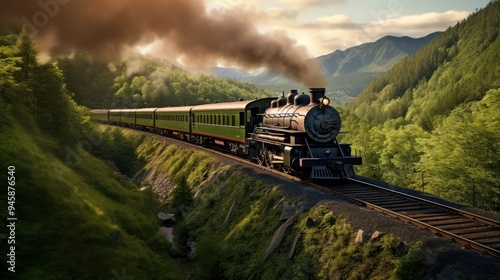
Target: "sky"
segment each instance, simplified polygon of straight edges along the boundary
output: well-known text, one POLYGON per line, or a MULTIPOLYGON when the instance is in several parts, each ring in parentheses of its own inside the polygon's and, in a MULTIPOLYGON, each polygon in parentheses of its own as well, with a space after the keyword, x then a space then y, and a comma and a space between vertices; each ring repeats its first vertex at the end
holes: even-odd
POLYGON ((0 22, 21 21, 37 41, 38 47, 49 55, 71 56, 77 51, 83 51, 110 61, 116 60, 131 50, 146 53, 191 67, 221 66, 242 68, 248 71, 264 70, 281 73, 308 86, 322 87, 325 83, 323 70, 316 60, 308 59, 369 42, 373 42, 387 35, 421 37, 437 31, 443 31, 461 21, 478 9, 485 7, 490 0, 291 0, 157 0, 153 1, 133 0, 101 0, 97 6, 93 1, 58 0, 17 1, 2 1, 0 12, 0 22))
POLYGON ((386 35, 405 36, 416 38, 422 37, 436 31, 443 31, 465 18, 471 13, 486 6, 490 0, 354 0, 206 0, 207 9, 230 9, 235 7, 242 8, 253 14, 255 24, 261 33, 284 32, 298 44, 305 46, 311 56, 318 56, 330 53, 336 50, 341 50, 368 42, 373 42, 386 35))

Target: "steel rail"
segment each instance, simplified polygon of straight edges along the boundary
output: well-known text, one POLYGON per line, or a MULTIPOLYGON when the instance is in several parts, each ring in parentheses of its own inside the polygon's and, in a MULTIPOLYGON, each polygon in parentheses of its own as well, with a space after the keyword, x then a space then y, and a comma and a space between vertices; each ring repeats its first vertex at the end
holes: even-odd
MULTIPOLYGON (((365 200, 356 198, 354 196, 343 193, 332 188, 316 185, 315 188, 343 198, 366 207, 398 219, 408 222, 421 228, 426 229, 432 232, 443 237, 497 258, 500 258, 500 251, 496 249, 440 228, 406 215, 369 202, 365 200)), ((477 221, 496 228, 500 231, 500 222, 465 211, 428 200, 382 187, 355 179, 347 179, 350 181, 370 187, 397 196, 414 201, 420 202, 424 205, 429 205, 429 208, 441 209, 451 214, 457 214, 472 220, 473 221, 477 221)))
POLYGON ((461 210, 450 206, 448 206, 422 198, 411 195, 382 187, 377 185, 352 178, 348 178, 347 180, 358 183, 375 188, 382 191, 389 192, 402 197, 430 204, 446 210, 454 212, 468 218, 497 227, 500 229, 500 221, 496 221, 492 219, 461 210))

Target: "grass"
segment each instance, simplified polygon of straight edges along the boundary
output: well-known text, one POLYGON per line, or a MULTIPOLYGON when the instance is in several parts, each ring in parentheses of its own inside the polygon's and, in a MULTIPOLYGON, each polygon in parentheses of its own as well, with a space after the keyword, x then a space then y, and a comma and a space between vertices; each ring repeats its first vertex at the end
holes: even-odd
POLYGON ((137 150, 137 155, 146 163, 144 172, 152 174, 143 185, 150 185, 160 173, 167 173, 176 186, 187 185, 194 197, 192 204, 182 212, 182 218, 175 227, 175 241, 180 249, 187 249, 186 242, 193 240, 197 242, 197 260, 184 266, 184 270, 194 274, 201 279, 248 279, 252 277, 256 279, 328 279, 332 278, 351 279, 414 279, 421 276, 425 268, 418 254, 391 235, 385 235, 379 243, 372 242, 354 243, 355 233, 347 226, 345 218, 335 216, 322 206, 318 206, 305 213, 297 214, 291 227, 286 229, 282 240, 266 258, 263 258, 276 230, 283 222, 279 220, 282 208, 280 202, 288 201, 290 203, 298 199, 288 197, 276 188, 230 167, 216 162, 213 158, 202 152, 161 144, 156 140, 145 139, 137 150), (300 233, 293 259, 287 257, 294 239, 300 233), (315 221, 315 227, 309 228, 306 223, 307 216, 315 221))
MULTIPOLYGON (((13 125, 2 136, 0 146, 0 156, 3 170, 7 170, 7 165, 14 165, 16 169, 16 215, 18 219, 16 227, 16 279, 112 279, 115 273, 133 276, 137 279, 180 279, 182 275, 168 254, 169 244, 158 236, 158 223, 155 215, 160 206, 151 191, 140 192, 136 185, 126 179, 114 177, 111 169, 105 162, 80 149, 65 157, 57 157, 43 147, 50 146, 50 140, 41 135, 29 133, 20 126, 13 125)), ((1 192, 0 199, 5 202, 7 192, 1 192)), ((6 211, 1 211, 2 219, 6 220, 6 211)), ((1 182, 6 182, 5 174, 2 172, 1 182)), ((5 242, 6 235, 1 235, 1 243, 5 242)), ((5 254, 2 254, 2 263, 5 264, 5 254)))
MULTIPOLYGON (((144 191, 138 191, 138 186, 122 176, 114 177, 107 163, 82 150, 78 151, 78 164, 72 166, 41 148, 32 136, 21 129, 12 131, 0 151, 0 156, 15 164, 19 174, 19 238, 20 242, 18 259, 23 268, 20 279, 110 279, 124 273, 137 279, 182 279, 190 273, 201 279, 328 279, 332 278, 353 279, 410 279, 423 276, 424 267, 421 256, 412 248, 400 251, 401 241, 388 234, 379 242, 354 243, 354 233, 345 223, 345 218, 335 216, 322 206, 317 206, 306 213, 296 214, 292 225, 285 230, 281 241, 265 259, 264 254, 280 225, 281 203, 297 201, 276 188, 217 161, 203 152, 165 145, 160 141, 132 131, 100 127, 104 142, 92 149, 96 154, 125 168, 127 174, 145 174, 144 191), (182 210, 182 216, 175 227, 175 241, 180 249, 187 249, 186 242, 191 239, 197 242, 197 260, 178 267, 168 255, 170 245, 158 233, 158 225, 155 215, 160 210, 173 212, 182 210), (161 206, 149 187, 158 175, 168 173, 173 185, 189 188, 191 205, 182 209, 182 201, 161 206), (293 259, 287 258, 294 239, 299 234, 293 259), (309 217, 315 221, 315 226, 309 228, 305 220, 309 217), (128 160, 123 164, 119 164, 119 160, 128 160)), ((175 200, 170 192, 169 202, 175 200)))

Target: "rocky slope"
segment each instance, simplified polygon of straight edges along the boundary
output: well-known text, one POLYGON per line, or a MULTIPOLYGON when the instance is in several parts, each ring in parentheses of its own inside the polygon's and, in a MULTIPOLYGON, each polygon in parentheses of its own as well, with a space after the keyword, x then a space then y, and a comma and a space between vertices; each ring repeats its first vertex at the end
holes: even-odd
POLYGON ((154 145, 156 151, 148 159, 147 167, 137 176, 143 180, 143 184, 151 186, 158 194, 161 199, 168 199, 179 175, 185 173, 195 201, 193 206, 185 211, 185 219, 180 222, 174 233, 177 237, 174 242, 186 242, 176 246, 188 252, 193 242, 199 243, 197 260, 190 263, 191 277, 240 277, 258 279, 269 277, 284 277, 292 272, 320 279, 326 278, 341 279, 363 275, 369 277, 420 279, 440 279, 461 278, 494 279, 500 269, 500 263, 496 260, 459 246, 416 227, 307 187, 299 183, 286 180, 272 173, 215 155, 204 155, 199 157, 181 142, 160 138, 161 142, 154 145), (165 164, 179 167, 173 174, 166 169, 165 164), (306 270, 305 265, 312 257, 316 264, 306 270), (243 266, 236 260, 243 257, 247 263, 243 266), (167 164, 168 158, 178 158, 167 164), (207 243, 218 244, 215 248, 207 243))

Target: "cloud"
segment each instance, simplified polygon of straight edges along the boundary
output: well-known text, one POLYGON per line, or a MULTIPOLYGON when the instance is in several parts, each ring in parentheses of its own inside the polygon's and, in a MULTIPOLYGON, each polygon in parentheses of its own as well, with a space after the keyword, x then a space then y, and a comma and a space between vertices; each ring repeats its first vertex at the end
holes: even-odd
POLYGON ((320 6, 324 6, 341 3, 345 2, 345 0, 278 0, 278 2, 280 2, 284 4, 286 4, 295 9, 303 9, 307 8, 320 6))
POLYGON ((446 28, 455 24, 468 16, 469 12, 463 11, 452 11, 454 10, 441 13, 434 12, 417 15, 408 15, 385 19, 375 23, 376 24, 387 27, 391 29, 398 30, 423 30, 427 31, 432 29, 435 30, 442 30, 446 28))
POLYGON ((333 15, 335 16, 323 17, 318 18, 311 22, 306 22, 298 26, 301 27, 311 29, 347 29, 347 30, 359 27, 359 24, 353 23, 350 18, 346 15, 333 15))
POLYGON ((415 15, 392 15, 385 19, 368 23, 363 26, 358 34, 358 38, 365 41, 373 41, 386 35, 403 35, 413 37, 419 37, 427 35, 433 32, 446 30, 448 27, 453 26, 458 22, 467 17, 469 13, 464 11, 448 11, 441 13, 434 12, 415 15))
POLYGON ((310 52, 316 55, 320 55, 330 53, 336 50, 341 50, 368 42, 373 42, 387 35, 402 36, 409 36, 415 38, 422 37, 437 31, 443 31, 467 17, 469 13, 462 11, 448 11, 440 13, 434 12, 415 15, 388 14, 386 18, 364 23, 353 22, 347 15, 337 15, 319 18, 311 21, 302 21, 296 20, 291 23, 289 21, 286 28, 292 38, 296 38, 299 44, 303 44, 307 46, 310 52))
POLYGON ((273 8, 269 8, 265 9, 260 12, 260 18, 262 19, 285 20, 293 20, 297 18, 298 14, 296 10, 284 8, 274 7, 273 8))
POLYGON ((334 26, 343 25, 350 22, 350 20, 348 16, 344 15, 333 15, 335 16, 323 17, 316 19, 316 22, 322 25, 326 25, 327 26, 331 25, 334 26))

